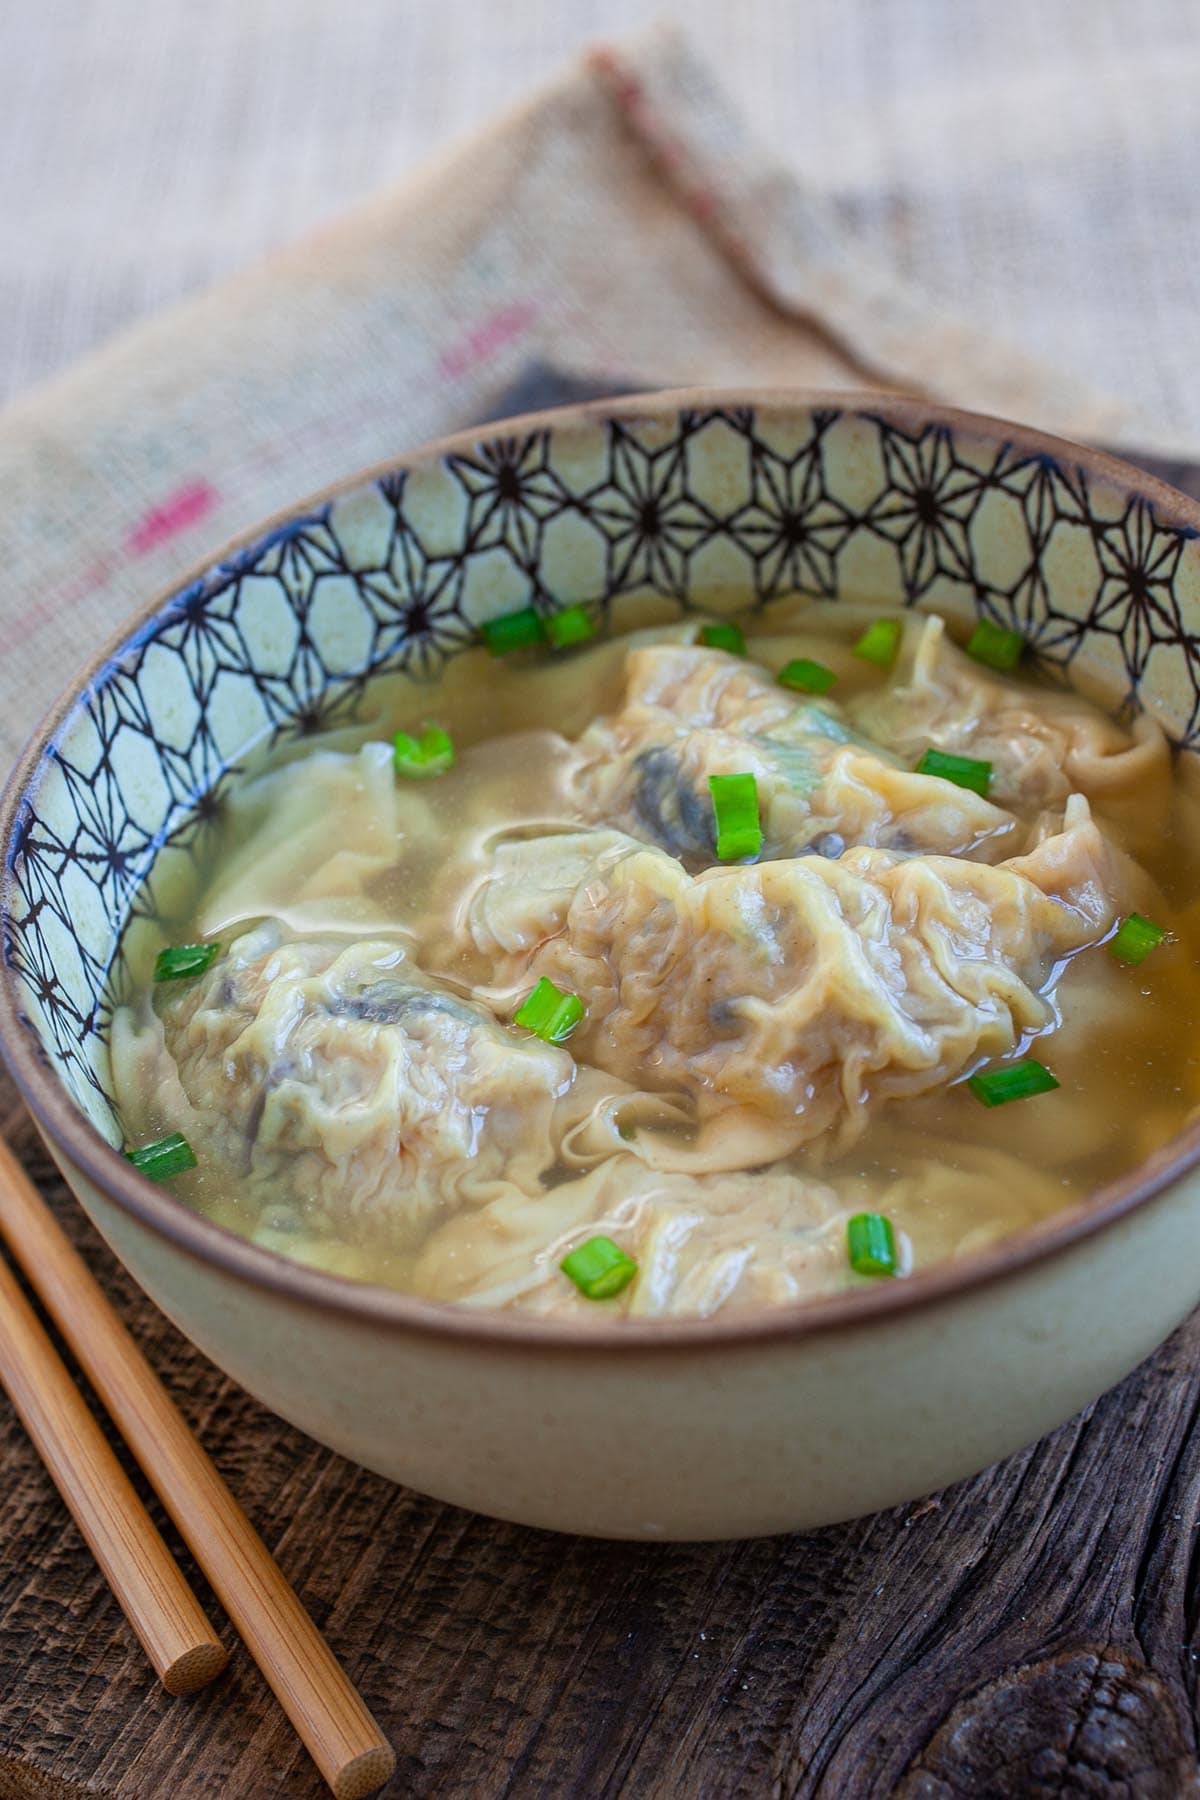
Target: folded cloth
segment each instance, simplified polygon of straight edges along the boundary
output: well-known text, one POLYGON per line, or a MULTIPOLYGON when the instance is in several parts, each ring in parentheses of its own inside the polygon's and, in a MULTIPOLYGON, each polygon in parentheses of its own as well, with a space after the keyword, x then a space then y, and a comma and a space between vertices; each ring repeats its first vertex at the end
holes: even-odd
POLYGON ((519 109, 453 149, 419 176, 245 275, 130 332, 11 406, 0 419, 0 758, 8 762, 46 704, 128 613, 228 539, 329 482, 490 413, 494 397, 540 361, 595 387, 794 384, 902 388, 1097 441, 1138 441, 1140 425, 1125 409, 952 318, 856 251, 825 204, 762 156, 681 39, 661 30, 620 49, 599 49, 519 109))

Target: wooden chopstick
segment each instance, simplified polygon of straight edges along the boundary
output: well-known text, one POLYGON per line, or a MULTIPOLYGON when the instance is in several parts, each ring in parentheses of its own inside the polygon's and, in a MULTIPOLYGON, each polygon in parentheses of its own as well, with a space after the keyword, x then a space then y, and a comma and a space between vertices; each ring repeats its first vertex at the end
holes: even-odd
POLYGON ((166 1690, 177 1696, 195 1691, 224 1669, 228 1656, 205 1615, 5 1261, 0 1256, 0 1381, 166 1690))
POLYGON ((360 1800, 388 1779, 396 1764, 393 1750, 226 1485, 7 1144, 0 1140, 0 1231, 159 1496, 337 1800, 360 1800))

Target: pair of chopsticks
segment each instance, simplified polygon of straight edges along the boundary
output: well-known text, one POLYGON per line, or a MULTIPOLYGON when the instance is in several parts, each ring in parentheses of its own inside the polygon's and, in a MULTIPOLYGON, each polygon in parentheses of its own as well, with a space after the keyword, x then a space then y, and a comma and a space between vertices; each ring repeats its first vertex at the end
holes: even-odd
MULTIPOLYGON (((387 1780, 396 1766, 393 1750, 228 1488, 13 1154, 0 1138, 0 1233, 147 1477, 337 1799, 360 1800, 387 1780)), ((0 1257, 0 1380, 166 1689, 173 1694, 192 1693, 225 1666, 227 1654, 7 1265, 0 1257)))

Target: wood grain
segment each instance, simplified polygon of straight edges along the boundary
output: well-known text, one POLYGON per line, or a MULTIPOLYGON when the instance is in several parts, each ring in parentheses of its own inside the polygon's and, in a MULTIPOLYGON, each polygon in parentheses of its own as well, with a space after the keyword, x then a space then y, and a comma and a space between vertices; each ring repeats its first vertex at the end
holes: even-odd
MULTIPOLYGON (((210 1583, 337 1800, 362 1800, 391 1775, 395 1757, 363 1702, 99 1286, 53 1218, 11 1148, 0 1139, 0 1232, 210 1583)), ((86 1440, 113 1493, 140 1512, 136 1497, 95 1428, 7 1269, 0 1260, 0 1305, 8 1282, 14 1324, 24 1327, 25 1364, 41 1351, 43 1382, 79 1440, 86 1440), (57 1389, 49 1386, 57 1367, 57 1389)), ((52 1463, 56 1478, 111 1582, 123 1592, 136 1580, 137 1620, 144 1643, 158 1616, 144 1617, 158 1592, 144 1589, 142 1544, 126 1535, 110 1545, 110 1519, 104 1493, 79 1492, 69 1480, 68 1446, 52 1463)), ((42 1456, 59 1447, 36 1388, 26 1379, 19 1390, 27 1425, 31 1409, 42 1456)), ((148 1527, 147 1544, 197 1610, 156 1533, 148 1527)), ((25 1371, 16 1354, 3 1364, 6 1386, 25 1371)), ((152 1635, 147 1646, 154 1655, 163 1648, 152 1635)), ((189 1662, 196 1662, 199 1646, 188 1644, 189 1662)), ((162 1584, 165 1570, 150 1568, 162 1584)), ((219 1645, 207 1645, 224 1663, 219 1645)), ((173 1693, 183 1688, 163 1677, 173 1693)), ((178 1655, 168 1669, 177 1674, 178 1655)))
MULTIPOLYGON (((1197 1793, 1197 1507, 1200 1500, 1200 1319, 1101 1403, 1032 1449, 930 1501, 808 1535, 735 1545, 633 1546, 566 1539, 487 1521, 394 1488, 312 1444, 229 1384, 154 1311, 96 1241, 26 1127, 18 1141, 42 1187, 399 1751, 398 1772, 382 1793, 470 1800, 613 1796, 666 1800, 766 1795, 793 1800, 1049 1800, 1172 1800, 1197 1793)), ((15 1419, 0 1414, 0 1670, 0 1800, 84 1796, 320 1800, 322 1784, 244 1652, 214 1686, 183 1702, 164 1697, 15 1419)), ((203 1597, 201 1576, 182 1549, 181 1560, 203 1597)))

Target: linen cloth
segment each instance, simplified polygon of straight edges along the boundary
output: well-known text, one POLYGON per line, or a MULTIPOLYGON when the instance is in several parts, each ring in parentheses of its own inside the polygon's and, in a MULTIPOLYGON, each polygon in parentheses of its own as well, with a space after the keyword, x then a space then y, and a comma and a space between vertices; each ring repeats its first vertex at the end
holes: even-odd
MULTIPOLYGON (((1119 8, 1066 0, 1050 18, 1017 0, 1004 13, 1052 37, 1054 58, 1019 69, 977 8, 819 4, 767 8, 785 40, 790 13, 804 13, 811 42, 859 29, 862 91, 849 102, 818 91, 803 56, 791 66, 818 121, 804 181, 790 173, 728 102, 703 59, 669 29, 592 51, 529 99, 420 171, 232 280, 117 337, 67 372, 17 397, 0 418, 0 682, 0 756, 7 762, 42 708, 126 614, 219 544, 325 484, 480 417, 529 364, 549 363, 602 386, 785 383, 899 387, 1097 440, 1178 453, 1200 448, 1200 233, 1194 232, 1195 110, 1186 78, 1200 67, 1200 31, 1187 10, 1164 5, 1178 41, 1149 49, 1119 8), (964 93, 922 92, 917 54, 933 13, 953 38, 967 13, 993 52, 964 93), (907 68, 892 116, 914 109, 897 154, 870 105, 879 68, 907 68), (1099 110, 1064 74, 1063 58, 1083 44, 1088 81, 1101 83, 1099 110), (971 288, 963 266, 1009 259, 1017 278, 971 288), (1004 153, 988 163, 989 201, 979 204, 980 149, 1000 132, 1004 153), (904 13, 915 35, 900 45, 892 22, 904 13), (1114 256, 1122 241, 1146 255, 1114 256)), ((245 114, 260 118, 254 84, 271 72, 269 129, 282 133, 272 6, 245 9, 260 38, 243 69, 245 114)), ((164 282, 188 285, 168 240, 127 261, 127 313, 156 297, 147 273, 161 252, 164 282)), ((7 375, 19 377, 64 341, 30 334, 19 307, 7 375)), ((126 0, 112 0, 102 13, 111 35, 126 0)), ((182 118, 176 170, 196 122, 182 118)), ((302 161, 318 141, 296 124, 302 161)), ((81 57, 94 42, 80 12, 81 57)), ((234 239, 248 227, 234 200, 234 239)), ((83 337, 96 318, 80 300, 83 337)))

